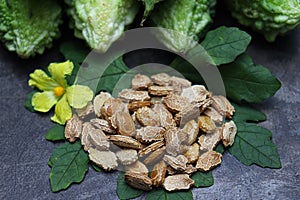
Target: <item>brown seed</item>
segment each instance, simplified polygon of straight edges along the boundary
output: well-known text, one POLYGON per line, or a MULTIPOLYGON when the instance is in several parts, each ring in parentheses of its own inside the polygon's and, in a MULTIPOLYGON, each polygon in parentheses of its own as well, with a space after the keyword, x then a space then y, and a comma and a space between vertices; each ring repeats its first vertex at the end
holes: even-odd
POLYGON ((149 171, 148 170, 146 166, 141 162, 140 161, 136 161, 136 162, 130 165, 125 166, 126 173, 127 172, 131 172, 145 175, 147 176, 149 171))
POLYGON ((173 76, 170 78, 169 85, 181 86, 182 88, 186 88, 191 87, 191 82, 186 79, 174 76, 173 76))
POLYGON ((95 97, 93 101, 94 109, 94 111, 97 117, 101 117, 101 111, 102 107, 104 104, 104 102, 111 98, 112 98, 111 94, 107 92, 99 92, 101 93, 96 96, 95 97))
MULTIPOLYGON (((105 170, 117 169, 119 161, 120 168, 125 170, 125 181, 133 187, 145 190, 151 190, 152 186, 162 186, 168 191, 188 189, 195 183, 188 175, 198 171, 208 171, 221 163, 222 155, 213 150, 222 138, 223 146, 229 146, 233 144, 236 131, 236 127, 233 121, 224 124, 220 129, 225 117, 232 118, 235 109, 224 96, 214 96, 201 85, 193 85, 187 80, 162 73, 151 76, 152 81, 146 75, 138 74, 132 79, 132 89, 124 89, 119 94, 120 98, 115 99, 108 93, 102 92, 94 98, 94 106, 90 103, 87 107, 78 111, 85 119, 90 121, 83 124, 80 138, 84 149, 89 152, 90 159, 105 170), (152 169, 149 179, 146 165, 152 169), (94 111, 98 118, 91 119, 94 111), (140 156, 142 161, 137 160, 140 156), (197 139, 200 144, 196 143, 197 139)), ((70 136, 71 140, 75 140, 76 136, 70 136)))
POLYGON ((110 137, 109 135, 109 140, 115 144, 115 145, 126 148, 136 149, 138 150, 142 148, 142 147, 141 143, 134 139, 128 136, 118 135, 111 135, 110 137))
POLYGON ((190 105, 192 106, 187 107, 183 110, 179 112, 175 115, 174 119, 179 127, 182 126, 183 126, 191 120, 196 119, 197 119, 200 114, 199 108, 195 105, 190 105))
POLYGON ((192 120, 185 124, 185 125, 182 130, 187 134, 186 144, 189 145, 193 144, 197 139, 199 131, 199 127, 197 122, 194 120, 192 120))
POLYGON ((107 171, 114 170, 116 169, 118 165, 117 161, 117 157, 116 156, 113 152, 109 151, 101 151, 91 148, 89 150, 89 157, 91 161, 92 161, 98 166, 107 171))
POLYGON ((188 163, 194 163, 198 160, 200 151, 200 147, 199 144, 195 143, 190 146, 189 147, 187 151, 184 155, 188 160, 188 163))
POLYGON ((219 142, 221 139, 221 130, 220 128, 216 128, 212 133, 208 134, 203 134, 199 137, 198 142, 200 145, 200 149, 203 150, 213 150, 219 142))
POLYGON ((136 134, 136 130, 134 122, 131 116, 128 112, 118 112, 114 114, 115 118, 114 118, 115 120, 114 121, 117 128, 117 132, 121 135, 130 136, 134 136, 136 134))
POLYGON ((183 173, 181 171, 177 171, 169 165, 167 167, 167 174, 169 175, 173 175, 179 173, 183 173))
POLYGON ((136 139, 141 142, 146 143, 151 143, 151 142, 164 140, 164 135, 165 129, 161 127, 148 126, 137 130, 137 132, 136 139))
POLYGON ((198 108, 199 106, 200 113, 204 112, 210 105, 211 107, 211 105, 213 101, 211 98, 207 98, 209 99, 206 99, 200 103, 197 103, 198 108))
POLYGON ((141 107, 143 108, 139 108, 136 112, 136 118, 139 123, 143 126, 160 126, 160 122, 158 114, 150 108, 148 107, 141 107))
POLYGON ((65 128, 64 135, 65 133, 65 138, 69 140, 70 142, 74 142, 76 139, 80 137, 82 130, 82 121, 80 120, 79 119, 76 114, 74 114, 71 119, 67 121, 65 128))
POLYGON ((124 178, 126 182, 126 183, 134 188, 143 190, 148 191, 152 189, 152 183, 151 179, 147 176, 142 174, 130 172, 126 172, 124 178))
POLYGON ((192 165, 193 164, 188 164, 185 171, 184 172, 188 174, 192 174, 197 171, 197 168, 192 165))
POLYGON ((149 100, 153 103, 155 104, 153 105, 160 104, 162 103, 162 98, 160 97, 155 96, 151 97, 151 100, 149 100))
POLYGON ((122 99, 115 99, 111 98, 107 100, 106 100, 103 105, 101 109, 102 118, 103 116, 108 122, 110 119, 110 117, 114 116, 112 115, 118 112, 127 111, 127 106, 120 100, 122 99))
POLYGON ((150 86, 148 89, 149 94, 153 95, 154 96, 165 96, 172 92, 173 91, 173 87, 169 86, 160 86, 152 85, 154 86, 150 86))
POLYGON ((170 78, 170 76, 168 74, 164 73, 158 73, 160 74, 152 75, 151 78, 154 84, 161 86, 167 86, 169 82, 170 78))
POLYGON ((105 121, 107 120, 96 118, 92 119, 91 118, 90 122, 94 127, 99 129, 105 132, 105 133, 112 134, 116 134, 116 131, 110 126, 109 122, 105 121))
POLYGON ((132 80, 132 89, 137 90, 143 90, 148 88, 152 83, 152 82, 149 77, 145 75, 137 74, 132 80))
POLYGON ((206 90, 205 86, 201 85, 193 85, 193 86, 183 89, 181 96, 185 97, 189 99, 189 102, 194 103, 200 103, 202 102, 211 96, 211 94, 206 90))
POLYGON ((168 176, 176 174, 182 174, 182 172, 181 171, 177 171, 172 167, 169 165, 167 167, 167 172, 168 176))
POLYGON ((231 120, 231 121, 224 124, 223 123, 222 129, 222 133, 221 135, 222 141, 225 147, 232 146, 234 142, 236 133, 237 133, 237 128, 234 122, 234 121, 231 120))
POLYGON ((91 128, 88 134, 88 139, 93 146, 95 148, 100 151, 107 150, 108 150, 110 146, 110 142, 106 139, 108 139, 106 135, 104 134, 102 130, 93 128, 91 128))
POLYGON ((90 141, 89 137, 89 133, 93 130, 94 130, 94 127, 90 124, 92 123, 86 122, 84 124, 83 122, 82 130, 81 139, 81 143, 83 146, 85 151, 87 151, 93 146, 90 141))
POLYGON ((220 95, 218 96, 213 96, 212 98, 213 102, 212 105, 221 115, 225 116, 230 119, 231 119, 235 111, 235 109, 234 108, 226 98, 226 97, 220 95))
POLYGON ((222 156, 223 155, 214 151, 208 151, 200 155, 196 165, 196 168, 201 171, 208 171, 217 166, 221 163, 222 156))
POLYGON ((163 160, 154 165, 153 169, 151 173, 151 177, 150 175, 153 185, 157 187, 162 185, 165 179, 167 170, 167 167, 164 161, 163 160))
POLYGON ((145 164, 147 165, 156 161, 162 158, 164 154, 163 154, 166 148, 165 146, 162 147, 152 152, 144 161, 145 164))
POLYGON ((136 129, 138 129, 142 127, 142 126, 138 121, 136 118, 136 112, 134 112, 131 116, 131 117, 134 122, 136 129))
POLYGON ((210 117, 206 116, 199 116, 198 119, 198 123, 199 127, 203 132, 207 133, 211 133, 217 128, 214 122, 210 117))
POLYGON ((138 91, 130 89, 123 89, 118 95, 120 99, 127 101, 125 102, 136 101, 145 101, 150 100, 150 96, 149 96, 147 91, 138 91))
POLYGON ((176 113, 182 111, 187 107, 191 106, 188 99, 175 94, 170 94, 168 95, 162 99, 163 103, 167 108, 170 111, 176 113))
POLYGON ((144 148, 139 151, 139 156, 142 157, 143 157, 148 154, 156 150, 165 145, 164 141, 157 141, 159 142, 155 142, 144 148))
POLYGON ((181 153, 182 153, 182 145, 181 145, 186 139, 186 133, 181 130, 178 129, 174 127, 170 127, 170 128, 166 130, 165 134, 166 148, 167 153, 171 154, 169 155, 175 156, 181 153))
POLYGON ((153 108, 153 112, 154 111, 158 114, 160 122, 160 125, 165 128, 167 128, 171 126, 176 126, 175 122, 171 113, 166 109, 164 105, 160 104, 155 104, 153 108))
POLYGON ((204 112, 204 116, 205 115, 211 118, 215 123, 220 124, 223 122, 223 116, 216 110, 212 107, 208 107, 204 112))
POLYGON ((150 101, 131 101, 133 102, 129 102, 128 106, 128 110, 131 112, 133 112, 140 108, 145 107, 149 107, 153 106, 154 103, 150 101))
POLYGON ((137 151, 132 149, 126 149, 122 150, 118 151, 117 150, 116 155, 118 159, 121 163, 123 165, 130 165, 134 163, 138 160, 137 151))
POLYGON ((182 96, 188 98, 190 103, 197 106, 199 109, 200 113, 201 113, 207 109, 212 103, 211 96, 212 94, 206 90, 204 86, 200 85, 194 85, 188 88, 184 89, 181 95, 182 96))
POLYGON ((167 163, 174 169, 177 171, 183 171, 187 168, 186 167, 188 161, 186 157, 182 155, 180 155, 176 157, 171 156, 167 155, 164 155, 164 156, 163 160, 167 163))
POLYGON ((172 76, 169 81, 169 85, 173 87, 174 89, 174 93, 179 95, 181 94, 183 89, 186 88, 187 88, 191 86, 191 82, 183 78, 179 78, 179 77, 172 76))
POLYGON ((188 176, 190 175, 184 174, 176 174, 178 175, 174 175, 166 177, 164 183, 163 182, 163 187, 168 191, 186 190, 190 188, 190 187, 194 185, 194 180, 193 180, 188 176))
POLYGON ((92 103, 90 101, 85 107, 80 109, 76 109, 77 114, 79 118, 83 120, 84 119, 88 116, 91 115, 95 114, 94 113, 94 108, 92 103))

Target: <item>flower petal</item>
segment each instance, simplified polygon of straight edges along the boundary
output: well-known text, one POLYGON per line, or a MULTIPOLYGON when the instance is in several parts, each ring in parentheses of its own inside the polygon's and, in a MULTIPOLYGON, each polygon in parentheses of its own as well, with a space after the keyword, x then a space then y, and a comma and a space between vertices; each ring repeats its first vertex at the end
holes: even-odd
POLYGON ((30 75, 30 79, 28 82, 29 86, 34 87, 36 87, 40 90, 45 91, 50 91, 54 88, 60 85, 54 80, 47 75, 43 70, 38 69, 31 73, 30 75))
POLYGON ((80 85, 75 85, 68 87, 66 93, 67 98, 70 105, 75 108, 82 108, 86 106, 88 102, 92 100, 94 95, 92 90, 89 87, 80 85))
POLYGON ((68 119, 69 120, 72 116, 72 110, 67 101, 67 98, 65 94, 58 102, 55 107, 55 112, 54 116, 51 117, 51 120, 60 124, 64 125, 68 119))
POLYGON ((57 103, 58 99, 54 94, 54 93, 50 91, 47 91, 43 92, 36 92, 32 97, 32 105, 36 111, 43 112, 47 112, 57 103))
POLYGON ((67 87, 67 83, 65 77, 65 75, 71 75, 72 71, 74 66, 72 62, 68 61, 60 63, 51 63, 48 67, 48 69, 50 73, 51 74, 53 79, 59 83, 62 87, 67 87))

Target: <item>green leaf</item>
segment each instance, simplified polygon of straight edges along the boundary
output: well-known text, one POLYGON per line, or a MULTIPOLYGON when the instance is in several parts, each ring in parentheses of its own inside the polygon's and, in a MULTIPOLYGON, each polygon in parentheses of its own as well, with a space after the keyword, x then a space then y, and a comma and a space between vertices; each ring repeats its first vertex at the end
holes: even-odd
POLYGON ((264 128, 260 127, 255 124, 245 123, 236 123, 238 131, 233 146, 229 150, 229 152, 244 164, 249 165, 256 164, 262 167, 277 168, 281 168, 281 164, 280 159, 276 146, 271 140, 272 133, 268 130, 264 128))
POLYGON ((259 111, 255 109, 250 107, 250 106, 243 105, 239 105, 232 103, 235 109, 235 114, 234 112, 233 120, 236 122, 258 122, 265 121, 266 119, 266 115, 262 112, 259 111))
POLYGON ((114 88, 119 80, 129 69, 124 62, 122 56, 121 56, 112 63, 109 66, 104 72, 103 75, 99 81, 97 86, 96 93, 97 93, 102 90, 106 90, 107 91, 112 92, 114 88))
MULTIPOLYGON (((211 57, 214 63, 217 65, 229 63, 233 61, 241 54, 245 51, 250 42, 251 38, 246 32, 242 31, 237 28, 230 28, 222 26, 222 27, 218 28, 207 33, 205 38, 202 42, 201 45, 207 53, 207 55, 211 57)), ((182 73, 186 78, 195 83, 203 83, 204 82, 201 76, 197 71, 191 64, 180 57, 176 57, 171 64, 172 67, 182 73)), ((206 57, 202 58, 205 59, 206 57)))
POLYGON ((124 179, 125 172, 121 172, 118 178, 117 183, 117 194, 119 198, 119 199, 123 200, 127 199, 131 199, 136 198, 142 195, 145 192, 142 190, 140 190, 133 188, 126 183, 124 179))
POLYGON ((69 76, 67 76, 67 80, 70 85, 72 85, 74 82, 79 68, 86 57, 90 51, 89 49, 82 40, 72 39, 74 40, 63 42, 60 46, 60 51, 64 56, 66 60, 69 60, 73 62, 74 66, 74 68, 71 75, 69 76))
POLYGON ((50 158, 48 163, 51 168, 52 166, 51 172, 49 177, 51 186, 53 192, 56 192, 65 189, 69 187, 71 183, 77 183, 81 182, 84 178, 85 174, 88 170, 88 165, 89 159, 87 153, 83 150, 81 145, 79 141, 76 142, 71 144, 72 143, 67 142, 56 148, 50 158))
POLYGON ((235 60, 237 56, 238 56, 244 52, 248 46, 251 40, 251 36, 245 32, 238 29, 239 28, 232 27, 230 28, 223 26, 211 31, 207 33, 205 38, 202 42, 201 44, 207 52, 211 57, 216 65, 219 65, 229 63, 235 60))
POLYGON ((223 79, 226 90, 227 96, 234 101, 239 103, 243 100, 250 102, 259 103, 272 96, 280 89, 281 85, 280 81, 274 76, 271 73, 268 69, 260 65, 255 65, 252 60, 248 55, 244 54, 239 56, 236 61, 230 64, 220 66, 219 69, 223 79))
POLYGON ((94 164, 92 164, 93 169, 97 172, 102 172, 103 170, 101 168, 94 164))
POLYGON ((184 191, 172 192, 168 192, 161 188, 159 189, 154 189, 149 192, 146 196, 146 200, 193 200, 193 195, 191 191, 192 190, 184 191))
POLYGON ((145 6, 144 15, 144 19, 147 17, 154 8, 155 4, 163 0, 142 0, 142 2, 143 2, 145 6))
POLYGON ((213 185, 214 183, 214 181, 213 176, 211 171, 207 172, 201 172, 197 171, 199 172, 194 173, 191 177, 195 182, 194 186, 197 187, 208 187, 213 185))
POLYGON ((64 131, 64 126, 57 124, 56 125, 51 128, 50 128, 46 134, 46 139, 50 141, 54 141, 65 140, 64 131))
POLYGON ((28 94, 27 95, 26 99, 24 103, 24 106, 27 110, 31 112, 35 112, 34 107, 32 105, 32 96, 38 91, 33 91, 28 94))
POLYGON ((215 149, 215 151, 221 154, 223 154, 225 150, 225 149, 222 143, 219 143, 215 149))

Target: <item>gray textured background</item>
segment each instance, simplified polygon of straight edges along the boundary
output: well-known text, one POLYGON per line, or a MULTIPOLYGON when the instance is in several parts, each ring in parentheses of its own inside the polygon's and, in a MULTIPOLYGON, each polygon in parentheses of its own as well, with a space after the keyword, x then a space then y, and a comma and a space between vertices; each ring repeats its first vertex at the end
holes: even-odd
MULTIPOLYGON (((52 143, 45 140, 46 131, 54 125, 50 120, 51 114, 36 114, 28 112, 22 107, 27 93, 33 90, 27 86, 28 76, 34 69, 47 66, 49 62, 58 61, 62 58, 58 51, 58 42, 56 42, 55 47, 41 56, 25 61, 20 59, 0 46, 0 92, 1 96, 0 105, 1 114, 0 119, 1 124, 0 135, 0 199, 117 199, 116 192, 116 180, 119 172, 109 173, 96 173, 91 167, 81 185, 73 184, 68 190, 57 193, 52 193, 50 187, 48 178, 50 170, 47 164, 49 158, 57 144, 52 143)), ((260 125, 269 129, 273 132, 273 142, 277 144, 283 167, 278 170, 261 168, 256 166, 245 166, 228 153, 224 155, 222 165, 213 171, 215 183, 212 187, 193 189, 194 199, 300 199, 300 193, 300 103, 300 29, 278 39, 274 44, 266 43, 261 36, 251 32, 253 39, 248 51, 256 63, 267 66, 273 74, 277 76, 282 83, 282 87, 276 95, 263 103, 255 105, 267 114, 268 120, 260 125)), ((227 21, 228 13, 217 15, 216 24, 237 25, 231 20, 227 21)))

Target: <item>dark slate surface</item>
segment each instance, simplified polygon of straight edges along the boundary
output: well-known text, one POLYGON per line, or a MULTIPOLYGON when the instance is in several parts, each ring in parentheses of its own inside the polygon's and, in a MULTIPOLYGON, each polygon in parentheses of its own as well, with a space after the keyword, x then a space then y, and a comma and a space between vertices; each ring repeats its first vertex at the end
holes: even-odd
MULTIPOLYGON (((47 163, 53 149, 60 144, 54 144, 45 140, 45 132, 54 125, 50 120, 51 113, 44 115, 31 113, 22 108, 27 93, 32 90, 27 85, 28 75, 35 68, 45 67, 50 62, 61 60, 56 43, 55 48, 47 51, 44 55, 25 61, 20 59, 0 46, 0 91, 1 97, 0 108, 1 112, 0 119, 1 125, 0 138, 0 199, 117 199, 116 192, 116 180, 119 172, 109 173, 96 173, 91 167, 82 183, 72 185, 68 190, 57 193, 52 193, 50 187, 48 178, 50 171, 47 163)), ((245 166, 228 153, 224 155, 222 165, 213 171, 215 183, 212 187, 206 188, 193 189, 194 199, 299 199, 300 195, 300 105, 300 31, 298 30, 278 39, 274 44, 266 43, 261 36, 251 32, 253 39, 248 51, 256 63, 262 64, 268 67, 272 73, 278 77, 282 83, 282 87, 276 95, 263 103, 255 105, 267 114, 268 120, 260 125, 269 129, 273 132, 273 141, 277 144, 283 167, 278 170, 261 168, 257 166, 245 166)), ((217 24, 236 25, 234 21, 224 21, 229 13, 225 12, 217 17, 217 24)))

